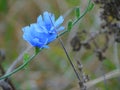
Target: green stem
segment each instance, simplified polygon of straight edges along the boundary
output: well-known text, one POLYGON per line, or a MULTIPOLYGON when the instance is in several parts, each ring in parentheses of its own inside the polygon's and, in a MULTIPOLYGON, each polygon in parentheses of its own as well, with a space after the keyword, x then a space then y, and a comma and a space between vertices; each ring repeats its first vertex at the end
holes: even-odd
POLYGON ((37 53, 33 54, 33 56, 30 56, 32 57, 20 66, 8 74, 3 75, 5 76, 0 77, 0 80, 4 79, 10 76, 24 68, 33 58, 37 55, 40 51, 37 53))
MULTIPOLYGON (((89 0, 86 10, 85 10, 83 14, 82 12, 82 14, 79 18, 74 21, 72 25, 74 26, 80 19, 84 17, 89 10, 89 5, 90 7, 91 0, 89 0)), ((69 31, 67 30, 65 30, 65 31, 58 35, 59 36, 61 36, 67 32, 69 31)))
POLYGON ((89 0, 88 5, 84 13, 77 19, 73 22, 73 26, 83 17, 84 17, 89 10, 89 5, 90 7, 91 0, 89 0))

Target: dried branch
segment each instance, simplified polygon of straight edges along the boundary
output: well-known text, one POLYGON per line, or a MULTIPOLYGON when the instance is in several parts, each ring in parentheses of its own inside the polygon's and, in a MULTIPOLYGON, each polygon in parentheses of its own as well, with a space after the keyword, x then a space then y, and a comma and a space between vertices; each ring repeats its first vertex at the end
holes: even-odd
MULTIPOLYGON (((3 89, 4 90, 15 90, 15 88, 11 81, 8 79, 4 79, 6 80, 0 80, 0 85, 3 89)), ((0 68, 1 74, 4 75, 5 73, 5 71, 1 64, 2 64, 2 62, 5 58, 5 51, 4 50, 0 50, 0 62, 1 60, 0 68)))
POLYGON ((7 74, 14 70, 19 62, 23 60, 22 59, 25 53, 27 53, 32 47, 33 46, 28 46, 30 47, 26 47, 28 48, 20 54, 16 60, 14 60, 14 61, 11 65, 6 72, 6 74, 7 74))
POLYGON ((106 76, 102 76, 96 79, 90 81, 85 84, 87 87, 88 88, 89 88, 95 85, 100 82, 104 81, 104 77, 106 80, 109 79, 114 78, 120 76, 120 70, 117 69, 117 70, 112 71, 106 74, 104 75, 106 76))

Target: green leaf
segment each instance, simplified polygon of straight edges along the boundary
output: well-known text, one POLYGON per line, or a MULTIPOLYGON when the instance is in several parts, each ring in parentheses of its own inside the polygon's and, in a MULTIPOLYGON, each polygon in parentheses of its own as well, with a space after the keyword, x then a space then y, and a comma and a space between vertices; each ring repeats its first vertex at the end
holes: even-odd
POLYGON ((88 8, 88 11, 91 11, 93 9, 94 5, 95 4, 91 3, 90 4, 88 8))
MULTIPOLYGON (((30 56, 29 54, 25 53, 23 57, 23 63, 25 63, 29 60, 30 56)), ((27 66, 27 64, 25 67, 26 70, 27 66)))
POLYGON ((75 9, 75 14, 78 19, 80 16, 80 9, 78 8, 75 9))
POLYGON ((25 53, 23 58, 24 62, 28 61, 30 57, 30 55, 26 53, 25 53))
POLYGON ((70 22, 69 20, 68 25, 68 26, 67 30, 70 31, 71 31, 73 25, 71 20, 70 22))

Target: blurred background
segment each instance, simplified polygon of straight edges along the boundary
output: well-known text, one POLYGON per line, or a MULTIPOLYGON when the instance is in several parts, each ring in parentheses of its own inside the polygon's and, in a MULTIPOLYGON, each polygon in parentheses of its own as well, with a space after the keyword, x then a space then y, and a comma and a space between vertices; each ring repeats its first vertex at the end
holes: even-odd
MULTIPOLYGON (((0 0, 0 49, 2 54, 1 54, 0 63, 1 68, 6 72, 9 67, 22 52, 26 50, 26 48, 30 47, 30 46, 27 42, 23 40, 22 36, 23 32, 22 31, 22 27, 29 25, 32 23, 36 22, 38 16, 44 12, 44 11, 48 11, 53 13, 56 15, 56 19, 59 15, 63 15, 65 17, 65 21, 63 25, 66 27, 69 20, 71 20, 75 19, 75 15, 74 10, 75 7, 80 7, 81 14, 86 9, 88 2, 88 0, 0 0)), ((79 88, 78 81, 70 64, 58 40, 56 40, 48 46, 50 46, 50 48, 49 49, 45 49, 31 62, 29 64, 26 68, 20 71, 13 75, 10 79, 15 89, 16 90, 80 90, 79 88)), ((93 9, 93 10, 89 12, 83 17, 81 21, 77 23, 71 31, 71 32, 66 33, 61 37, 68 52, 72 60, 76 67, 77 67, 76 60, 80 60, 83 66, 83 70, 85 74, 89 76, 89 80, 92 80, 97 78, 103 75, 116 69, 119 64, 114 62, 114 47, 113 43, 110 43, 110 47, 108 51, 105 53, 106 59, 101 63, 96 56, 92 49, 83 49, 79 51, 73 51, 73 47, 71 47, 71 41, 76 34, 77 33, 84 30, 88 32, 92 32, 96 31, 100 29, 101 20, 100 19, 100 11, 99 5, 95 5, 93 9), (104 69, 101 69, 103 66, 104 65, 104 69)), ((103 81, 89 88, 89 90, 119 90, 120 86, 119 82, 120 78, 112 78, 114 79, 107 80, 105 86, 104 81, 103 81), (109 89, 105 89, 106 86, 109 89)), ((101 46, 105 42, 104 38, 105 37, 101 35, 97 40, 101 46)), ((85 36, 84 33, 81 37, 84 39, 88 38, 90 36, 85 36)), ((33 52, 32 48, 29 53, 31 54, 33 52)), ((119 49, 119 44, 118 47, 119 49)))

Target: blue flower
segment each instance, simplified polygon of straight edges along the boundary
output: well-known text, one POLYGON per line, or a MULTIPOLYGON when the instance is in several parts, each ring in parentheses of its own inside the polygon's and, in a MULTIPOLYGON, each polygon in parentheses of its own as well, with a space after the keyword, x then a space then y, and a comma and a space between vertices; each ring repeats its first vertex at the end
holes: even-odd
POLYGON ((41 14, 37 19, 37 22, 32 24, 30 24, 30 26, 23 27, 22 29, 24 34, 23 35, 23 39, 27 41, 29 43, 35 47, 43 48, 47 48, 48 46, 46 45, 56 39, 59 31, 64 30, 64 27, 60 25, 63 23, 64 19, 61 15, 56 21, 55 18, 54 14, 48 12, 44 12, 42 16, 41 14))

